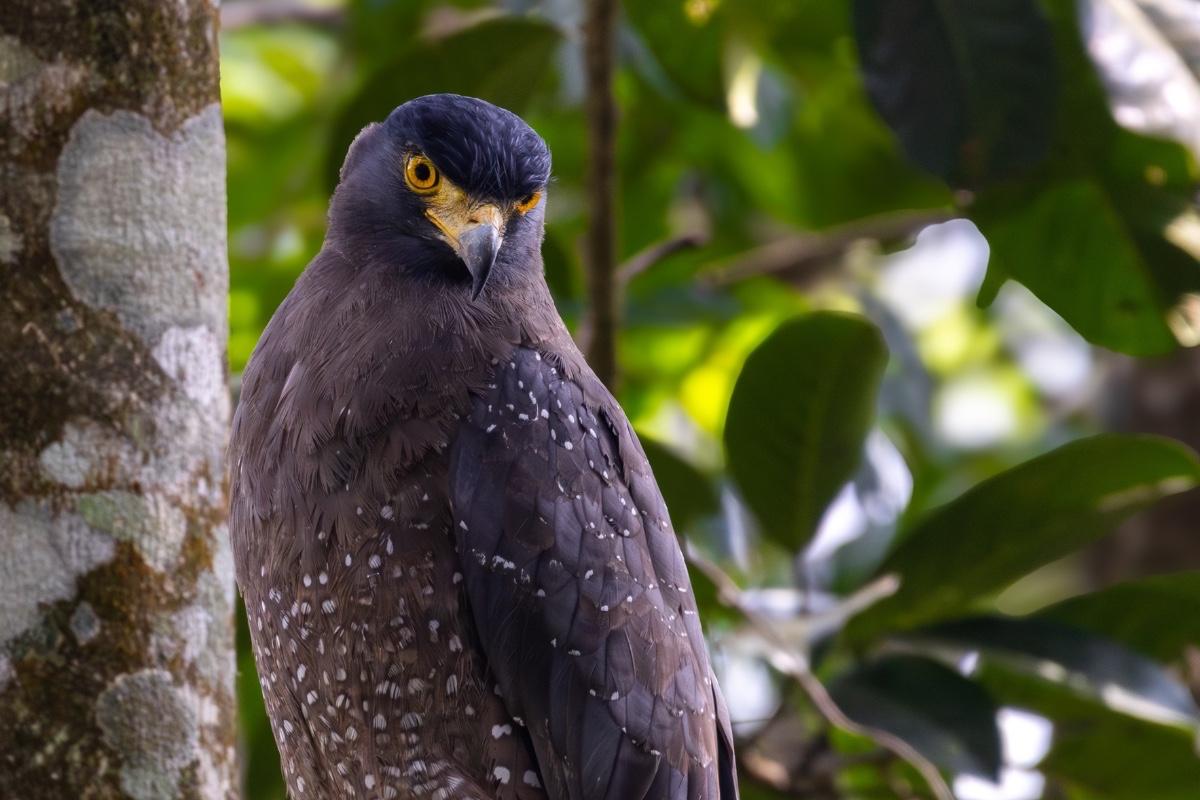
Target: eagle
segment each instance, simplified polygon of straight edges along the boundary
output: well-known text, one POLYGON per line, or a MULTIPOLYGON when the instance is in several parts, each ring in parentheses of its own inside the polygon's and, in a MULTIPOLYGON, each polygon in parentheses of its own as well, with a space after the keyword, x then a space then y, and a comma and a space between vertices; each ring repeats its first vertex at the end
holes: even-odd
POLYGON ((478 99, 442 93, 410 100, 356 136, 330 203, 326 241, 269 322, 245 370, 231 437, 231 537, 260 683, 291 798, 638 800, 735 800, 737 789, 729 716, 709 660, 684 559, 647 457, 619 404, 589 368, 557 312, 545 280, 541 253, 551 160, 546 143, 519 116, 478 99))

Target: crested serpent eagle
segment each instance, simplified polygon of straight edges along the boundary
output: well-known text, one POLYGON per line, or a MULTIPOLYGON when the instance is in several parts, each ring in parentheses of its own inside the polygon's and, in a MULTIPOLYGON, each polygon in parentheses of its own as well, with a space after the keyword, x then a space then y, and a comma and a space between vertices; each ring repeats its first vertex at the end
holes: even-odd
POLYGON ((551 155, 542 139, 516 115, 482 101, 451 94, 413 99, 361 133, 349 149, 331 205, 325 244, 272 317, 245 371, 231 442, 231 535, 262 689, 292 798, 550 798, 554 800, 733 800, 737 795, 729 720, 706 650, 684 560, 645 454, 619 405, 584 362, 552 303, 540 256, 551 155))

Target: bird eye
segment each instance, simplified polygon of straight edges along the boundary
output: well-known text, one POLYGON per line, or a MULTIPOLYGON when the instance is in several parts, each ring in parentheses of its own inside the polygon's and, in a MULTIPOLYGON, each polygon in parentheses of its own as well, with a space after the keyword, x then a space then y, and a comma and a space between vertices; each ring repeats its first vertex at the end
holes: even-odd
POLYGON ((411 189, 419 193, 428 193, 436 187, 440 177, 438 171, 428 159, 419 155, 413 155, 408 159, 405 169, 406 182, 411 189))
POLYGON ((528 195, 517 203, 516 209, 520 214, 525 214, 536 207, 541 197, 541 191, 535 191, 528 195))

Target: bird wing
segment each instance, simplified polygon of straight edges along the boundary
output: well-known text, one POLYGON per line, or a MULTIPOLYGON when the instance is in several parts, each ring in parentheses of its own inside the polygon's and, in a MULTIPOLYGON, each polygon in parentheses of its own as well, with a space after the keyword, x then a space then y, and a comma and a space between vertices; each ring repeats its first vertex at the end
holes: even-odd
POLYGON ((590 371, 569 380, 549 355, 519 347, 507 362, 497 363, 494 379, 464 422, 451 453, 450 491, 467 596, 490 669, 511 714, 528 728, 550 797, 574 800, 733 800, 736 790, 728 716, 710 667, 684 560, 645 454, 619 406, 590 371))

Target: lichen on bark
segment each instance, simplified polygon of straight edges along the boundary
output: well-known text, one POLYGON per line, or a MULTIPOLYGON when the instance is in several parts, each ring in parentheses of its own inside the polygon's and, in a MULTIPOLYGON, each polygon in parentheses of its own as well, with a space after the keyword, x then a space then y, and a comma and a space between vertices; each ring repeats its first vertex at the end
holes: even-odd
POLYGON ((224 151, 217 76, 216 9, 210 0, 18 0, 0 5, 0 295, 0 655, 0 798, 234 798, 233 585, 224 515, 223 447, 229 411, 225 382, 226 298, 224 151))

